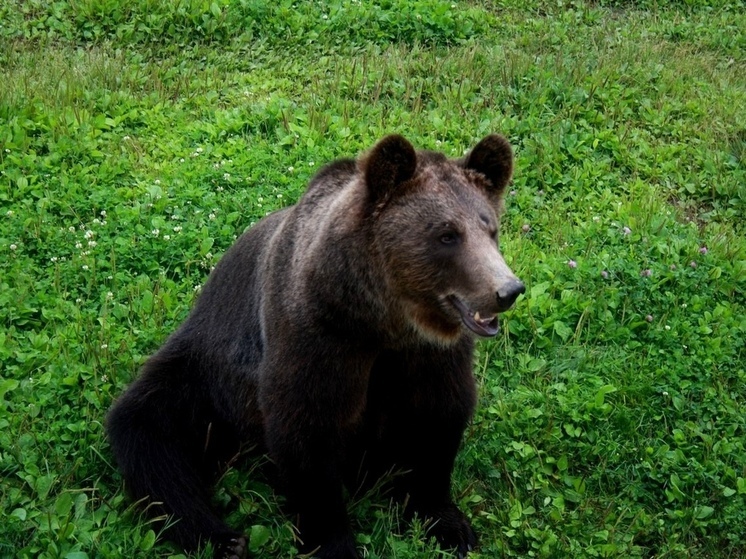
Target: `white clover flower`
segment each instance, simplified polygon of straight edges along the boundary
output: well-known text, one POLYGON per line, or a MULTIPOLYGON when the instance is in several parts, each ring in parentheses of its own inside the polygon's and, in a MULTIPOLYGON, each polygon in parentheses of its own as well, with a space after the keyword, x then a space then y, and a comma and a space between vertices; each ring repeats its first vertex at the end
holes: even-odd
POLYGON ((171 239, 170 235, 167 234, 163 236, 163 239, 167 241, 169 241, 171 239))
POLYGON ((288 172, 292 173, 293 171, 294 173, 294 168, 295 167, 292 166, 288 167, 288 172))
POLYGON ((174 232, 178 233, 182 231, 182 226, 175 226, 173 229, 174 232))
POLYGON ((90 247, 94 247, 97 246, 97 242, 94 240, 92 240, 88 242, 88 246, 90 247))
POLYGON ((84 271, 88 271, 89 270, 89 266, 86 264, 85 263, 82 267, 82 268, 84 271))
POLYGON ((161 183, 162 182, 158 179, 157 178, 154 182, 155 185, 160 185, 161 183))
POLYGON ((215 220, 216 216, 214 213, 210 213, 208 216, 209 219, 211 220, 215 220))
POLYGON ((54 256, 50 258, 50 260, 53 264, 54 263, 58 262, 58 257, 54 256))
POLYGON ((13 251, 17 250, 17 245, 13 243, 9 245, 10 250, 13 251))
POLYGON ((14 215, 14 211, 12 210, 8 210, 6 213, 7 216, 10 217, 14 215))
POLYGON ((184 163, 185 161, 185 159, 184 158, 180 158, 180 163, 184 163))
POLYGON ((76 230, 74 226, 71 226, 68 228, 69 232, 74 233, 75 233, 76 230))
POLYGON ((101 346, 100 346, 102 350, 104 350, 108 348, 108 344, 104 343, 105 344, 101 344, 101 346))
POLYGON ((108 293, 107 291, 106 298, 109 299, 113 299, 113 292, 109 291, 108 293))
POLYGON ((94 232, 91 230, 87 230, 84 235, 85 239, 90 239, 94 236, 94 232))
POLYGON ((94 218, 93 220, 93 224, 97 225, 101 225, 101 220, 97 218, 94 218))
POLYGON ((154 237, 158 237, 159 233, 160 233, 159 229, 156 228, 151 231, 151 233, 154 237))

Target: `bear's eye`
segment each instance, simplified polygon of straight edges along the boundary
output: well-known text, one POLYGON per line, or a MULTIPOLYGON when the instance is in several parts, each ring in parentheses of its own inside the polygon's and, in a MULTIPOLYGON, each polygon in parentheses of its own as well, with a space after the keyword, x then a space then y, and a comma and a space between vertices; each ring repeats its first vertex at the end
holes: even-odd
POLYGON ((441 244, 450 245, 454 244, 458 242, 459 238, 458 234, 455 232, 448 232, 441 234, 440 239, 441 244))

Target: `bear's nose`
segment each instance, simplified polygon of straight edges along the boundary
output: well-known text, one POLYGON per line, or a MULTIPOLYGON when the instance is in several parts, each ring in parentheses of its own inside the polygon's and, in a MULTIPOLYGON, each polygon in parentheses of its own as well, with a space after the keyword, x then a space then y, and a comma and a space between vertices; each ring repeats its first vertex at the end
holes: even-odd
POLYGON ((525 293, 525 286, 520 280, 515 279, 509 281, 498 289, 497 294, 498 305, 501 312, 510 308, 513 304, 519 295, 525 293))

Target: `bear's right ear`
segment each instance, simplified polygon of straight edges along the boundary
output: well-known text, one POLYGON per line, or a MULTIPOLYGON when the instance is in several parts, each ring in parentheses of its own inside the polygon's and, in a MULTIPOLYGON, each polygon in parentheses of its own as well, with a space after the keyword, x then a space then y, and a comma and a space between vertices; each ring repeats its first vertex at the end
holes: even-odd
POLYGON ((385 137, 376 144, 363 160, 362 165, 365 182, 367 186, 371 205, 375 206, 385 202, 400 184, 410 179, 414 176, 417 164, 416 151, 410 142, 400 135, 390 135, 385 137))

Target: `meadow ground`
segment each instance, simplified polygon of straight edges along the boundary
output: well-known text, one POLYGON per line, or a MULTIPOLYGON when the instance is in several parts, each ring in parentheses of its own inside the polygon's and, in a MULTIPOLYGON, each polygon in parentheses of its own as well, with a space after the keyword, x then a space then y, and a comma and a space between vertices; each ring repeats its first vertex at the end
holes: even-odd
MULTIPOLYGON (((517 169, 502 230, 502 249, 529 289, 505 318, 499 339, 481 343, 476 361, 481 400, 457 463, 454 494, 481 536, 479 557, 677 557, 742 558, 746 545, 746 7, 742 1, 457 1, 165 0, 0 0, 0 517, 0 558, 179 557, 125 496, 101 427, 105 412, 146 358, 186 315, 210 269, 236 236, 268 212, 294 202, 319 164, 366 149, 385 133, 402 132, 417 146, 459 155, 484 135, 497 130, 509 137, 516 149, 517 169)), ((219 482, 215 504, 233 525, 247 530, 256 557, 294 557, 292 525, 254 462, 232 468, 219 482)), ((425 539, 423 526, 398 523, 400 512, 384 495, 364 495, 351 503, 360 551, 368 558, 449 558, 425 539)))

